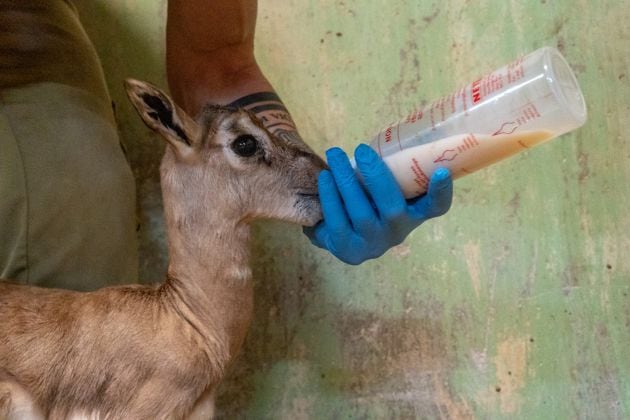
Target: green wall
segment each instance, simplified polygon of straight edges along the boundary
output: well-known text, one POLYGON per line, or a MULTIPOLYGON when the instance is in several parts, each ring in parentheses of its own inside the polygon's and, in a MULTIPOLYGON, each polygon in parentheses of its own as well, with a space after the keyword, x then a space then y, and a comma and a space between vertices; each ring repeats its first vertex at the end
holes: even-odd
MULTIPOLYGON (((589 107, 589 122, 580 130, 458 181, 452 210, 446 216, 421 226, 406 242, 378 260, 354 268, 311 246, 299 228, 275 223, 255 225, 254 264, 257 309, 248 340, 219 396, 219 411, 224 418, 323 419, 475 418, 480 419, 630 419, 630 202, 629 130, 630 98, 630 5, 623 1, 552 0, 394 1, 260 0, 257 47, 258 60, 292 112, 304 137, 319 152, 337 144, 348 151, 422 102, 433 100, 526 52, 548 45, 559 47, 575 69, 589 107)), ((138 183, 142 276, 148 281, 162 280, 166 260, 157 169, 162 146, 135 116, 122 92, 122 80, 130 75, 165 86, 163 59, 165 0, 79 0, 85 24, 100 52, 115 103, 122 134, 138 183)))

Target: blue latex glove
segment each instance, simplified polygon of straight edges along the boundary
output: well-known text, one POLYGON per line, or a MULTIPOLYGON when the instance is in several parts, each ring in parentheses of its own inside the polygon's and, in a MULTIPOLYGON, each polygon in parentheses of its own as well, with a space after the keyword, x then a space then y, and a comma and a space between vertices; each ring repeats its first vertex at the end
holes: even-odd
POLYGON ((442 167, 431 176, 428 192, 423 196, 410 200, 405 199, 391 172, 377 153, 369 146, 361 143, 355 151, 355 158, 358 169, 363 177, 365 189, 361 184, 351 166, 347 155, 339 148, 329 149, 326 153, 330 170, 324 170, 319 174, 318 185, 323 214, 323 221, 313 227, 303 228, 313 244, 329 251, 342 261, 356 266, 366 260, 379 257, 392 247, 401 243, 411 231, 428 219, 442 215, 447 212, 451 205, 453 188, 449 171, 442 167))

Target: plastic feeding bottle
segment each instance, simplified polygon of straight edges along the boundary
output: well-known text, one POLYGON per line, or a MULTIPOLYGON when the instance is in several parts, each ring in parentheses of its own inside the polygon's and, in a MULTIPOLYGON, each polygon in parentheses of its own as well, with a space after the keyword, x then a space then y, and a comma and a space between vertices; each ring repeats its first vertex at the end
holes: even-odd
POLYGON ((425 192, 432 173, 439 167, 447 167, 455 179, 580 127, 585 123, 587 114, 584 99, 576 79, 567 62, 555 48, 545 47, 521 58, 481 78, 452 94, 411 113, 405 118, 387 127, 369 143, 382 157, 394 175, 407 198, 415 197, 425 192))

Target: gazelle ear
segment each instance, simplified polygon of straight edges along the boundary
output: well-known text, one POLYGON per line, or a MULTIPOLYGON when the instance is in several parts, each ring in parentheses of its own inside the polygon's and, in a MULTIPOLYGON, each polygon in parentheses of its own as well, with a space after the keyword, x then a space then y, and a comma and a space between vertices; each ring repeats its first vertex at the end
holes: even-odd
POLYGON ((188 147, 193 147, 195 143, 199 141, 200 129, 197 123, 173 102, 171 98, 159 89, 148 83, 133 79, 127 79, 125 82, 125 88, 130 99, 135 108, 147 126, 161 134, 172 146, 181 151, 188 147))

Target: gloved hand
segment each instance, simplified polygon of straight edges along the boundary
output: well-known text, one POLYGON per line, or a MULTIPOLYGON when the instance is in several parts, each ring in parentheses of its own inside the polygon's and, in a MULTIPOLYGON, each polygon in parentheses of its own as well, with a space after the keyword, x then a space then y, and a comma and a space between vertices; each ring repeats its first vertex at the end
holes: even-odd
POLYGON ((428 192, 423 196, 409 200, 405 199, 391 172, 377 153, 369 146, 361 143, 355 151, 355 161, 364 181, 365 189, 361 184, 351 166, 347 156, 340 148, 330 148, 326 154, 330 170, 324 170, 319 174, 318 185, 324 219, 314 227, 305 227, 304 231, 314 245, 329 251, 342 261, 356 266, 366 260, 379 257, 392 247, 401 243, 411 231, 428 219, 442 215, 447 212, 451 205, 453 188, 449 171, 442 167, 431 176, 428 192))

